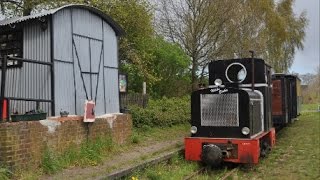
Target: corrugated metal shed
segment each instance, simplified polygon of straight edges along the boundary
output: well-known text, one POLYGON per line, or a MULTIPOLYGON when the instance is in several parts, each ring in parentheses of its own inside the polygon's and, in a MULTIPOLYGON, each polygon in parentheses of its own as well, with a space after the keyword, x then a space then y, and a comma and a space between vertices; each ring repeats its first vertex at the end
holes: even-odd
POLYGON ((7 76, 6 97, 14 97, 19 99, 11 100, 10 107, 11 111, 25 112, 33 109, 37 106, 52 115, 58 115, 61 110, 65 110, 71 113, 80 115, 84 113, 83 103, 87 99, 96 101, 96 115, 101 115, 107 113, 115 113, 120 111, 119 102, 118 65, 118 41, 117 36, 125 34, 120 26, 108 16, 95 8, 83 5, 69 5, 28 16, 8 19, 0 21, 0 27, 15 30, 14 26, 19 24, 19 30, 23 30, 23 58, 35 60, 52 64, 46 65, 27 63, 23 63, 22 67, 8 69, 7 76), (47 28, 41 27, 43 22, 47 23, 47 28), (23 101, 18 98, 25 99, 34 99, 29 101, 23 101), (36 104, 35 99, 41 99, 40 103, 36 104), (50 16, 50 18, 41 18, 50 16))
POLYGON ((42 17, 46 17, 47 16, 52 15, 63 9, 70 7, 75 8, 79 8, 88 10, 96 14, 102 18, 113 28, 118 36, 120 36, 124 34, 124 30, 109 16, 105 14, 99 10, 93 7, 88 6, 79 4, 70 4, 72 5, 68 5, 62 6, 58 8, 45 11, 44 12, 31 15, 28 16, 18 17, 11 18, 0 21, 0 27, 2 26, 6 26, 13 25, 19 23, 25 22, 33 19, 37 19, 42 17))

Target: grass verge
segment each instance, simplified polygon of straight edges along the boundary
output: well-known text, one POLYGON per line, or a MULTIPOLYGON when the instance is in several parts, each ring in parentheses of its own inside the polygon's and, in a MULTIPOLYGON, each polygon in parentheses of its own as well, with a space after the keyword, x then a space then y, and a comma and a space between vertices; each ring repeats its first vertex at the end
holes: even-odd
POLYGON ((277 135, 277 140, 276 145, 269 156, 261 161, 260 164, 253 168, 253 170, 248 173, 240 171, 239 175, 240 179, 285 179, 292 180, 297 179, 320 179, 320 140, 320 113, 303 113, 297 121, 280 131, 277 135))
POLYGON ((80 148, 71 147, 62 154, 56 154, 48 149, 44 152, 41 166, 39 169, 35 169, 22 171, 17 171, 14 176, 15 179, 37 179, 41 176, 47 174, 51 175, 56 173, 66 168, 81 166, 79 167, 99 166, 102 162, 106 161, 114 156, 124 152, 130 152, 133 147, 144 146, 150 144, 150 142, 158 142, 170 140, 174 137, 180 137, 188 134, 189 124, 182 124, 170 127, 154 128, 147 127, 141 128, 134 128, 133 132, 131 137, 127 143, 121 145, 117 145, 113 143, 110 137, 99 138, 96 140, 81 144, 80 148))
MULTIPOLYGON (((281 180, 310 179, 320 179, 320 138, 320 113, 303 113, 297 121, 280 131, 277 135, 277 140, 275 148, 272 151, 267 158, 261 159, 259 164, 251 168, 241 168, 229 179, 277 179, 281 180)), ((182 179, 198 169, 198 164, 194 162, 188 162, 184 160, 182 156, 177 156, 168 164, 164 163, 150 167, 135 173, 128 177, 130 179, 150 179, 154 180, 171 179, 182 179)), ((230 170, 223 168, 220 169, 209 170, 196 178, 197 179, 221 179, 225 172, 230 170)))
POLYGON ((318 107, 320 104, 302 104, 302 111, 313 111, 318 110, 318 107))
POLYGON ((147 168, 144 170, 138 171, 133 173, 130 177, 130 179, 140 179, 158 180, 177 179, 182 179, 182 177, 188 176, 190 173, 198 169, 199 167, 198 163, 190 163, 184 160, 183 156, 177 154, 168 162, 164 162, 154 166, 147 168))

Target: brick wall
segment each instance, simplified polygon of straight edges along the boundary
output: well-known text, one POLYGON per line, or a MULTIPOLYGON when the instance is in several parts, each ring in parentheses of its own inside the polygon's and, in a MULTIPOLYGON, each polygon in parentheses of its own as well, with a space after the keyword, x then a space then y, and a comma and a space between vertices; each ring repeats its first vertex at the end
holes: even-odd
POLYGON ((107 135, 111 135, 114 142, 120 144, 125 142, 131 134, 132 123, 131 116, 126 114, 110 114, 96 118, 94 123, 83 123, 83 117, 78 116, 74 116, 63 118, 48 118, 47 120, 4 123, 0 123, 0 163, 7 165, 13 168, 20 167, 18 168, 23 168, 27 166, 38 166, 41 160, 43 151, 47 148, 55 152, 63 152, 72 145, 79 145, 87 140, 93 140, 99 137, 104 137, 107 135))

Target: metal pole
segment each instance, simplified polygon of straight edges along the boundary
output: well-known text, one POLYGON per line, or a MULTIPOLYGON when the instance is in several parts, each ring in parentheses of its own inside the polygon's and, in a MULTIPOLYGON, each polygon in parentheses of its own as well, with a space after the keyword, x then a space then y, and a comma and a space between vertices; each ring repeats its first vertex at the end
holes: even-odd
MULTIPOLYGON (((6 78, 7 62, 7 56, 5 56, 2 58, 1 71, 2 69, 1 76, 1 87, 0 108, 0 119, 3 120, 3 110, 4 100, 5 92, 6 78)), ((9 108, 8 106, 7 108, 9 108)))
POLYGON ((252 79, 251 86, 253 92, 254 90, 255 77, 254 79, 255 72, 254 69, 255 69, 254 64, 254 51, 252 50, 248 51, 251 53, 252 61, 251 60, 252 68, 251 67, 252 75, 252 79))

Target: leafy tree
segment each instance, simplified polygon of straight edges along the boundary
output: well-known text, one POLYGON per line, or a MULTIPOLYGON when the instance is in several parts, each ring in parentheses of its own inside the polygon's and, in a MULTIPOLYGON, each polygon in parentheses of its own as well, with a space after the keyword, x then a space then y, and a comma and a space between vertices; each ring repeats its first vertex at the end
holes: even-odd
POLYGON ((161 97, 165 96, 170 97, 182 96, 190 93, 191 89, 190 88, 190 73, 188 69, 190 65, 189 57, 185 54, 178 44, 173 44, 166 41, 162 37, 158 37, 154 39, 155 46, 153 54, 154 55, 153 68, 156 75, 159 80, 155 82, 151 89, 151 92, 154 97, 161 97))
POLYGON ((113 0, 105 2, 101 0, 99 1, 92 1, 91 5, 95 6, 105 12, 111 16, 123 27, 126 32, 125 37, 121 38, 120 43, 120 60, 122 65, 121 70, 128 73, 129 79, 129 89, 136 92, 141 92, 142 88, 142 84, 144 81, 148 83, 148 87, 152 86, 157 79, 152 68, 153 64, 153 57, 152 52, 154 47, 153 42, 154 34, 154 30, 152 22, 153 16, 153 11, 151 5, 145 0, 113 0))
POLYGON ((282 0, 277 4, 276 8, 273 8, 271 12, 272 14, 267 15, 265 20, 267 23, 267 28, 266 33, 269 35, 267 41, 267 47, 268 53, 265 57, 273 67, 276 72, 288 72, 288 70, 292 65, 296 49, 303 49, 303 42, 305 35, 305 30, 307 23, 306 15, 305 12, 296 17, 292 9, 293 4, 295 0, 282 0))
POLYGON ((159 32, 175 43, 179 43, 190 58, 191 64, 191 69, 192 89, 194 90, 198 88, 198 81, 199 71, 202 76, 205 72, 205 68, 210 61, 222 56, 223 52, 227 46, 226 45, 232 41, 234 28, 229 26, 230 25, 229 21, 230 17, 236 16, 234 9, 237 8, 238 1, 214 0, 161 0, 159 4, 159 13, 158 22, 159 32))
POLYGON ((291 66, 296 49, 303 49, 303 41, 305 34, 305 28, 307 24, 307 20, 304 13, 296 17, 292 9, 294 0, 282 0, 277 2, 273 0, 259 0, 241 1, 219 0, 160 0, 159 10, 158 25, 159 32, 172 41, 180 44, 191 59, 193 89, 197 89, 197 82, 202 80, 208 63, 213 60, 219 59, 239 57, 249 57, 248 50, 255 50, 256 56, 264 58, 274 68, 276 72, 286 72, 291 66))

